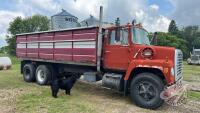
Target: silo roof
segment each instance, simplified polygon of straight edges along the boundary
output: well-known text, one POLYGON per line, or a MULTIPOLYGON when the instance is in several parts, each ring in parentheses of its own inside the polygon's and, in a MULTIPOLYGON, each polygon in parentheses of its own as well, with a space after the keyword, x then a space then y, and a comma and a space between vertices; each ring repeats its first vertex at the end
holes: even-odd
POLYGON ((67 10, 62 9, 62 12, 56 14, 51 17, 56 16, 69 16, 74 17, 78 19, 77 17, 73 15, 66 11, 67 10))
POLYGON ((92 21, 99 22, 99 20, 93 16, 91 14, 90 17, 82 21, 83 22, 87 22, 85 21, 89 22, 92 21))

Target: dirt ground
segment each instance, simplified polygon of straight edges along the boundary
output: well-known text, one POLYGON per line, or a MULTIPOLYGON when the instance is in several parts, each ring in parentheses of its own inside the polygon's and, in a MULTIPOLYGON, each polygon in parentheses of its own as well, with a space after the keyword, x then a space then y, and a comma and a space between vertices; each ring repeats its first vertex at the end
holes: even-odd
POLYGON ((14 113, 16 109, 16 97, 21 94, 23 93, 27 93, 26 92, 24 89, 20 89, 16 88, 17 89, 0 89, 0 113, 14 113))
POLYGON ((187 86, 188 90, 196 91, 200 92, 200 82, 190 82, 184 81, 184 85, 185 84, 189 85, 187 86))
MULTIPOLYGON (((100 87, 98 86, 93 86, 89 88, 83 88, 84 85, 88 86, 88 84, 82 82, 78 82, 74 89, 84 93, 85 93, 85 100, 93 104, 98 107, 98 112, 101 113, 103 112, 108 113, 144 113, 148 112, 151 113, 157 112, 159 113, 163 112, 168 113, 195 113, 199 112, 200 113, 200 102, 194 100, 188 99, 187 103, 177 107, 173 107, 166 104, 163 105, 163 106, 156 110, 149 110, 138 107, 131 102, 129 97, 124 97, 120 94, 100 87)), ((0 113, 14 113, 16 112, 18 108, 16 106, 16 98, 20 95, 28 93, 32 91, 36 91, 37 90, 32 90, 28 88, 17 88, 11 89, 13 88, 9 89, 0 89, 0 113)), ((38 111, 35 111, 41 113, 45 113, 49 111, 45 108, 40 107, 42 108, 38 111)), ((48 86, 44 88, 48 89, 48 86)), ((91 85, 90 83, 89 86, 91 85)))

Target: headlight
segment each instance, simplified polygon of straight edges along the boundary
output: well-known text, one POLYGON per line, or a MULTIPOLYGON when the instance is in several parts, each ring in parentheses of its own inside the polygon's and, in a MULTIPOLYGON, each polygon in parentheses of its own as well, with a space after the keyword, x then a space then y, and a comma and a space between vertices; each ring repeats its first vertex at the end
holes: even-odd
POLYGON ((144 58, 152 59, 154 52, 151 48, 145 48, 144 50, 143 48, 142 55, 144 58))
POLYGON ((175 75, 174 68, 171 68, 171 75, 174 76, 175 75))

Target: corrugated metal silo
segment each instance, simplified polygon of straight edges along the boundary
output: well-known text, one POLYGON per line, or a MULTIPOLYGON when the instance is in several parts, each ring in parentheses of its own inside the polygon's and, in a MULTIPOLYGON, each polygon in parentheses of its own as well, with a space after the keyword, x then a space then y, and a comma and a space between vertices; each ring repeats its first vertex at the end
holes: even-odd
POLYGON ((62 12, 59 13, 52 16, 51 19, 52 29, 55 30, 68 28, 72 28, 77 27, 78 19, 78 18, 71 14, 66 11, 67 10, 62 9, 62 12))
POLYGON ((81 22, 80 21, 81 26, 95 26, 99 24, 99 20, 93 16, 91 14, 90 17, 86 19, 81 22))

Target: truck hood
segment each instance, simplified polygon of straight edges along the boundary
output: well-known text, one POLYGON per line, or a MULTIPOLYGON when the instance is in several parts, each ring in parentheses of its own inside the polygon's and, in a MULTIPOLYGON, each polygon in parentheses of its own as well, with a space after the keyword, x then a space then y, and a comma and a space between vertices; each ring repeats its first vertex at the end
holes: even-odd
POLYGON ((174 47, 168 47, 158 46, 154 46, 150 45, 152 46, 146 45, 134 45, 134 50, 136 54, 139 50, 140 52, 140 54, 138 54, 137 59, 145 59, 141 56, 143 55, 141 54, 143 49, 147 48, 151 48, 153 51, 153 55, 152 60, 161 60, 168 59, 172 61, 172 62, 174 61, 175 49, 174 47))
POLYGON ((156 46, 151 46, 153 50, 154 48, 155 53, 154 58, 157 59, 164 59, 168 58, 168 59, 173 61, 174 59, 175 52, 175 48, 174 47, 170 47, 156 46))

